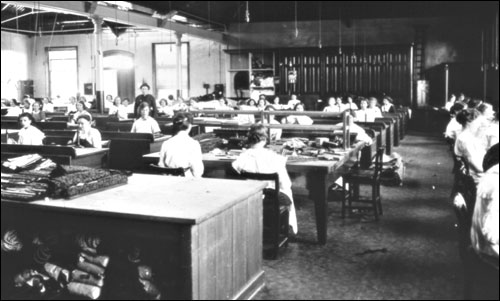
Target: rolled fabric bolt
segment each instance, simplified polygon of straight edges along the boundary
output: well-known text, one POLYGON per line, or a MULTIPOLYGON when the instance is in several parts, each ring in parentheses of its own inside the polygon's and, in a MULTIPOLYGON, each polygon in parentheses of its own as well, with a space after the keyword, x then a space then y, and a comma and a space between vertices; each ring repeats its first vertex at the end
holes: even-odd
POLYGON ((89 273, 84 272, 79 270, 74 270, 71 272, 71 276, 72 282, 75 282, 87 284, 95 286, 101 287, 104 285, 104 281, 103 277, 97 276, 95 276, 89 273))
POLYGON ((77 267, 81 270, 90 273, 94 275, 100 276, 104 275, 105 270, 104 269, 104 268, 94 264, 86 262, 79 261, 77 264, 77 267))
POLYGON ((65 284, 69 282, 69 271, 58 266, 54 264, 46 262, 44 266, 44 269, 48 275, 52 278, 57 281, 63 282, 65 284))
POLYGON ((138 268, 138 274, 140 279, 147 280, 151 280, 152 278, 152 271, 151 267, 143 265, 140 265, 136 268, 138 268))
POLYGON ((75 295, 87 297, 93 300, 95 300, 99 298, 101 292, 101 288, 87 284, 74 282, 70 282, 67 287, 67 288, 70 293, 75 295))
POLYGON ((80 252, 82 253, 79 253, 80 258, 83 258, 84 260, 79 259, 81 260, 79 261, 84 261, 99 265, 105 268, 106 268, 109 262, 109 256, 99 255, 90 255, 84 252, 80 252))
POLYGON ((22 249, 23 245, 16 231, 14 230, 10 230, 5 232, 2 238, 1 245, 1 247, 2 251, 6 252, 10 252, 19 251, 22 249))
POLYGON ((50 249, 46 246, 44 245, 40 245, 36 250, 33 255, 33 258, 36 263, 43 265, 48 261, 49 261, 52 256, 50 249))
POLYGON ((140 282, 143 286, 144 291, 149 295, 155 299, 157 300, 161 298, 161 294, 157 287, 150 281, 149 280, 145 280, 139 279, 140 282))
POLYGON ((20 287, 24 285, 29 279, 33 277, 37 274, 35 270, 31 270, 25 270, 21 273, 16 275, 14 278, 14 284, 16 287, 20 287))
POLYGON ((128 260, 133 263, 139 263, 140 261, 141 249, 137 247, 134 247, 128 255, 128 260))

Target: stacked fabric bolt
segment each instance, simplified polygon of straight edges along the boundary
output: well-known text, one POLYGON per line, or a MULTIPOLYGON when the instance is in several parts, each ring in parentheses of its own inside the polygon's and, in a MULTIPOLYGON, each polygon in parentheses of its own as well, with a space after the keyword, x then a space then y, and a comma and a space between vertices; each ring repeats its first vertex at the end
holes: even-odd
POLYGON ((137 272, 138 280, 141 285, 143 290, 150 299, 159 300, 161 297, 161 293, 157 287, 154 283, 153 274, 152 268, 149 266, 141 263, 141 252, 140 248, 136 247, 131 250, 128 256, 128 261, 137 267, 137 272))
POLYGON ((68 291, 72 294, 89 298, 95 300, 101 295, 101 290, 104 284, 105 270, 109 263, 109 256, 98 254, 98 249, 101 242, 99 237, 91 235, 78 235, 76 241, 81 251, 78 255, 77 268, 71 272, 71 281, 68 285, 68 291))

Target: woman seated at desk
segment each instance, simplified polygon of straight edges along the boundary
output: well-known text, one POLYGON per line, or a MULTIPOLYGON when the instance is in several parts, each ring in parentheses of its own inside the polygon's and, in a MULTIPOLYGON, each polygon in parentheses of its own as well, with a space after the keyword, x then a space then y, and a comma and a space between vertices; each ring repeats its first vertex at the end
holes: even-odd
POLYGON ((381 108, 381 112, 386 113, 393 113, 395 112, 395 108, 394 107, 392 98, 388 96, 385 96, 383 99, 383 104, 381 108))
POLYGON ((121 105, 118 107, 117 112, 116 114, 119 120, 124 120, 129 119, 129 114, 132 113, 133 107, 128 105, 130 102, 128 98, 124 98, 121 102, 121 105))
POLYGON ((42 103, 39 101, 35 101, 32 106, 32 115, 35 121, 38 122, 43 122, 46 120, 46 116, 44 111, 42 109, 42 103))
POLYGON ((88 116, 91 121, 92 119, 92 115, 88 112, 85 109, 85 103, 82 101, 78 101, 76 104, 76 111, 71 117, 71 123, 76 124, 80 116, 88 116))
POLYGON ((377 115, 375 111, 369 108, 368 107, 368 101, 365 99, 361 99, 360 104, 360 109, 354 112, 355 120, 361 122, 374 122, 377 115))
POLYGON ((202 155, 200 143, 189 136, 192 126, 193 119, 192 114, 180 112, 175 115, 173 121, 173 129, 174 137, 171 138, 163 143, 160 152, 160 158, 158 164, 160 167, 179 168, 184 168, 186 172, 185 175, 189 177, 201 177, 204 171, 204 166, 202 160, 202 155))
MULTIPOLYGON (((271 139, 272 141, 281 139, 282 131, 282 129, 278 128, 272 128, 270 131, 271 135, 271 139)), ((269 115, 269 124, 273 124, 277 125, 282 124, 277 120, 276 120, 274 115, 269 115)), ((266 105, 265 111, 275 111, 275 109, 272 105, 268 105, 267 107, 266 105)), ((268 123, 267 121, 268 119, 264 117, 264 123, 268 123)))
MULTIPOLYGON (((278 173, 279 177, 280 187, 278 188, 280 192, 280 204, 290 204, 290 210, 289 223, 292 228, 294 233, 296 234, 298 229, 296 215, 293 200, 291 186, 291 181, 286 169, 286 158, 277 154, 271 150, 265 148, 268 139, 267 130, 262 124, 256 124, 251 126, 247 141, 250 146, 250 148, 246 150, 232 163, 232 167, 238 172, 243 171, 257 173, 278 173)), ((276 189, 274 182, 270 181, 267 188, 276 189)))
MULTIPOLYGON (((290 124, 308 125, 312 125, 314 121, 308 116, 304 115, 291 115, 287 117, 286 116, 285 123, 290 124)), ((295 111, 303 112, 304 111, 304 107, 303 103, 300 102, 295 105, 294 110, 295 111)))
MULTIPOLYGON (((118 96, 116 96, 112 102, 111 107, 110 105, 108 115, 111 116, 117 116, 119 107, 121 106, 121 98, 118 96)), ((108 96, 110 96, 109 94, 108 96)))
POLYGON ((161 131, 157 121, 150 116, 150 105, 146 102, 142 102, 139 106, 140 118, 136 119, 133 124, 131 131, 133 133, 149 133, 153 134, 158 133, 161 131))
POLYGON ((17 142, 13 139, 9 138, 8 143, 11 144, 34 145, 43 145, 43 139, 45 138, 45 134, 38 129, 34 125, 35 121, 32 115, 28 113, 23 113, 17 118, 22 127, 18 133, 19 138, 17 142))
MULTIPOLYGON (((174 115, 173 107, 168 103, 167 99, 163 98, 162 98, 159 103, 158 112, 158 116, 161 116, 170 117, 174 115)), ((172 98, 172 105, 173 103, 173 96, 172 98)))
POLYGON ((102 148, 102 140, 100 132, 98 130, 91 127, 91 118, 87 115, 80 115, 77 120, 78 130, 75 135, 72 142, 73 142, 75 146, 93 148, 102 148))
POLYGON ((340 113, 344 111, 345 109, 344 105, 342 104, 342 100, 340 97, 334 98, 336 97, 330 97, 328 101, 328 106, 325 107, 323 111, 324 112, 331 112, 340 113))

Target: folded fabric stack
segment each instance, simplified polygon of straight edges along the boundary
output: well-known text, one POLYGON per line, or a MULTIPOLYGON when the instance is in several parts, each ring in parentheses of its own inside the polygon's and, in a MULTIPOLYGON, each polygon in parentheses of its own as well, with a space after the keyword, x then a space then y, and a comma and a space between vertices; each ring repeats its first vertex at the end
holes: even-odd
POLYGON ((71 280, 67 286, 68 290, 71 294, 86 297, 94 300, 99 298, 101 294, 101 290, 104 284, 105 270, 109 263, 109 257, 105 255, 99 255, 97 251, 100 244, 100 238, 92 235, 81 235, 77 237, 76 241, 81 250, 78 256, 77 268, 71 272, 71 280))
POLYGON ((114 185, 127 183, 128 179, 126 175, 119 171, 99 169, 95 169, 78 166, 60 166, 64 170, 63 175, 54 177, 50 180, 54 185, 54 190, 52 196, 56 198, 61 197, 66 198, 93 191, 106 187, 112 186, 114 185))
POLYGON ((38 177, 34 176, 18 174, 13 174, 1 173, 1 194, 2 198, 14 200, 29 201, 42 198, 46 196, 48 192, 49 185, 46 183, 36 182, 40 180, 38 177))

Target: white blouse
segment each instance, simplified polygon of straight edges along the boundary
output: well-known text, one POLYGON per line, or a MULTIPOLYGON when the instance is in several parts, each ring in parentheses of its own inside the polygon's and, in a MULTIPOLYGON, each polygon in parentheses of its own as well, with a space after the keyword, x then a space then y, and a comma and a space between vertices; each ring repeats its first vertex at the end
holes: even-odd
POLYGON ((179 168, 179 167, 189 169, 189 172, 186 172, 185 176, 190 177, 201 177, 204 171, 204 164, 203 166, 201 147, 199 142, 190 137, 186 131, 180 131, 178 134, 163 143, 160 152, 160 156, 158 164, 160 167, 179 168))
MULTIPOLYGON (((289 224, 292 226, 294 233, 297 233, 298 228, 291 187, 292 185, 291 181, 286 169, 286 158, 277 154, 269 149, 259 148, 245 150, 232 164, 234 169, 239 172, 243 171, 257 173, 273 173, 278 172, 280 184, 279 190, 290 198, 291 202, 289 224)), ((274 181, 268 181, 268 188, 276 189, 274 181)))
POLYGON ((152 134, 157 133, 161 131, 157 121, 151 117, 148 116, 145 120, 142 117, 135 120, 131 130, 132 133, 150 133, 152 134))
POLYGON ((18 136, 19 134, 18 144, 29 145, 43 145, 43 139, 45 138, 45 134, 35 127, 30 125, 26 128, 23 128, 19 131, 18 136))
MULTIPOLYGON (((88 132, 80 131, 79 129, 79 136, 80 140, 85 140, 89 143, 95 148, 102 148, 102 138, 100 133, 99 130, 98 130, 94 128, 90 128, 88 132)), ((75 134, 75 135, 72 142, 77 143, 77 134, 75 134)))

